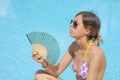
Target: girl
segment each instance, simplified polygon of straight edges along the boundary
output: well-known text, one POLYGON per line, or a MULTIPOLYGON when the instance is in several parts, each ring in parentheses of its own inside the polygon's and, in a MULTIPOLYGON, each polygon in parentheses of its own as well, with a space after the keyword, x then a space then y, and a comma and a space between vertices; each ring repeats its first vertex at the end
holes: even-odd
POLYGON ((70 27, 70 36, 74 38, 75 38, 75 40, 70 46, 66 52, 66 53, 57 66, 50 64, 37 54, 39 53, 35 51, 34 50, 32 55, 34 60, 43 65, 43 67, 47 70, 40 70, 36 72, 35 76, 35 80, 62 80, 62 79, 58 77, 66 68, 72 61, 73 59, 73 63, 72 68, 75 73, 76 77, 76 80, 103 80, 103 78, 106 66, 106 59, 104 53, 99 46, 102 41, 102 39, 99 34, 100 28, 100 21, 98 17, 93 13, 91 12, 84 11, 82 12, 81 12, 76 15, 74 20, 71 20, 70 27))

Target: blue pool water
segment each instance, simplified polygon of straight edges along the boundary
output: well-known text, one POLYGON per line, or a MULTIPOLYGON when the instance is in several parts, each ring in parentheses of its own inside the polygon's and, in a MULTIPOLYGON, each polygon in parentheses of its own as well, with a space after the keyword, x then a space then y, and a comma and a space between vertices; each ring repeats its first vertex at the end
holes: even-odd
MULTIPOLYGON (((50 33, 59 43, 61 52, 60 57, 58 63, 62 57, 73 40, 69 35, 69 21, 74 18, 74 15, 81 11, 85 11, 85 10, 94 12, 95 13, 100 17, 102 25, 101 24, 101 29, 100 34, 102 35, 104 42, 101 46, 101 47, 104 51, 107 59, 107 66, 104 78, 104 80, 120 80, 120 63, 119 65, 120 58, 119 53, 120 55, 119 49, 120 51, 120 33, 119 35, 120 27, 120 0, 0 0, 0 52, 0 80, 34 80, 34 74, 37 70, 41 68, 41 65, 32 60, 31 53, 31 47, 25 35, 26 33, 34 31, 41 31, 50 33)), ((75 80, 75 75, 72 71, 71 69, 71 65, 59 76, 61 77, 65 80, 75 80)))

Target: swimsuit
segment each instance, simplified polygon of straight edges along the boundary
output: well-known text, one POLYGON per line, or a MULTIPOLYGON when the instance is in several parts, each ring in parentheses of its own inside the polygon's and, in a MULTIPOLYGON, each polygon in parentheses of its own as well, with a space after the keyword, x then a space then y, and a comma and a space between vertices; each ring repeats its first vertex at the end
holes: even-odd
MULTIPOLYGON (((85 52, 84 59, 82 62, 82 64, 80 68, 79 69, 78 74, 77 72, 78 76, 83 77, 81 78, 85 80, 87 76, 88 72, 88 68, 89 70, 88 66, 87 62, 86 62, 89 48, 90 48, 91 44, 95 43, 94 42, 93 40, 90 40, 86 50, 85 52)), ((73 62, 72 68, 75 73, 74 67, 74 63, 73 62)))

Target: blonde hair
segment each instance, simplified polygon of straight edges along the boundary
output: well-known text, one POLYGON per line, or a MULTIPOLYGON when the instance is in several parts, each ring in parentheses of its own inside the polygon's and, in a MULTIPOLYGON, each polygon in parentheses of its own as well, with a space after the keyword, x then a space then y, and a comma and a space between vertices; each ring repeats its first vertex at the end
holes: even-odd
POLYGON ((97 45, 99 46, 103 41, 102 37, 99 35, 98 34, 96 41, 97 39, 97 45))

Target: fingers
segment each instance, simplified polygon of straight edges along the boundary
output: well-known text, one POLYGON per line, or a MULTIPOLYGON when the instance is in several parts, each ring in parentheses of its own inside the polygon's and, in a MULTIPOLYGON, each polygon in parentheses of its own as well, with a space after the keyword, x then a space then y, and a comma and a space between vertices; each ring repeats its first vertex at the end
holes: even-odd
POLYGON ((33 57, 39 54, 37 51, 33 51, 32 53, 32 57, 33 57))
POLYGON ((40 52, 34 51, 33 50, 32 55, 33 59, 38 62, 42 64, 43 63, 43 59, 41 55, 38 53, 40 52))
POLYGON ((38 54, 33 54, 32 56, 34 60, 39 60, 43 58, 38 54))

